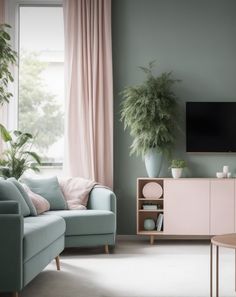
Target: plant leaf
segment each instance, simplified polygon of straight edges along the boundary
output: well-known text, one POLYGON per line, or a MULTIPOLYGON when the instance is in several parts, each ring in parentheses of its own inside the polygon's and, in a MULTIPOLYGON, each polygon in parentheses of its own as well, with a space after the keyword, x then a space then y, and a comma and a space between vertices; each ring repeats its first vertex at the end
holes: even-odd
POLYGON ((22 154, 27 154, 31 156, 38 164, 41 164, 41 159, 37 153, 29 151, 26 151, 22 154))
POLYGON ((0 125, 0 133, 1 137, 4 141, 5 142, 11 141, 12 139, 10 134, 5 127, 1 124, 0 125))

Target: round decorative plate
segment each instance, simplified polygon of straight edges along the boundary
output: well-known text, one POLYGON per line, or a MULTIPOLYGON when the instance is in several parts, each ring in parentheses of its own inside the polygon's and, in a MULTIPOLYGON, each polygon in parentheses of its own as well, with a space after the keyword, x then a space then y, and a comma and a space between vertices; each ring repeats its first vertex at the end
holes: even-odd
POLYGON ((157 199, 161 197, 163 193, 163 189, 162 189, 161 185, 155 182, 150 182, 146 184, 145 185, 143 188, 142 193, 143 191, 143 196, 146 198, 150 198, 155 199, 155 198, 157 199))

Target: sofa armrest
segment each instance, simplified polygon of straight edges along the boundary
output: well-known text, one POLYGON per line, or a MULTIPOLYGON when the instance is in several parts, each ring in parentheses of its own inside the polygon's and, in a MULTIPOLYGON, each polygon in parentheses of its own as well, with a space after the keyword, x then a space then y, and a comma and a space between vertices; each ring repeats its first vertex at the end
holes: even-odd
POLYGON ((0 214, 18 214, 20 213, 19 204, 18 202, 14 201, 0 201, 0 214))
POLYGON ((0 201, 0 281, 0 292, 13 292, 20 291, 23 286, 23 222, 23 218, 19 211, 19 203, 12 201, 0 201))
POLYGON ((116 195, 110 190, 106 188, 100 187, 95 187, 91 192, 89 198, 88 208, 90 209, 99 210, 108 210, 114 212, 116 215, 116 195))

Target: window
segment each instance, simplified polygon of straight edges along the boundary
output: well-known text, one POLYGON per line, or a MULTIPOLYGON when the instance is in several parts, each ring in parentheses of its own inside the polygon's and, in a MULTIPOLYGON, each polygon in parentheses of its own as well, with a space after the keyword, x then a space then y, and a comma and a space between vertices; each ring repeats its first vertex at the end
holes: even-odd
POLYGON ((19 11, 19 92, 18 115, 18 128, 22 131, 31 133, 36 137, 34 145, 34 150, 36 150, 42 158, 43 163, 63 163, 64 133, 63 134, 64 126, 64 39, 63 16, 63 11, 61 6, 20 6, 19 11))

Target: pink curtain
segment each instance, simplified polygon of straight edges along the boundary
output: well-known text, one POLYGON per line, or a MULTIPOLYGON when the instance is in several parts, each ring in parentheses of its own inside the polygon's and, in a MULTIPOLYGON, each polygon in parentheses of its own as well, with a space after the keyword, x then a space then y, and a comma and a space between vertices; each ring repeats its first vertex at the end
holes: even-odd
POLYGON ((66 103, 65 158, 64 170, 67 175, 93 179, 102 184, 112 188, 113 184, 113 92, 112 69, 111 28, 111 0, 64 0, 65 44, 65 57, 66 103))

